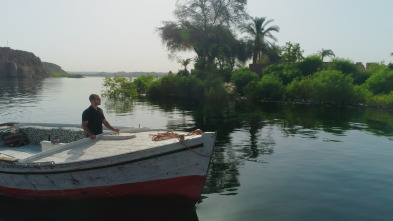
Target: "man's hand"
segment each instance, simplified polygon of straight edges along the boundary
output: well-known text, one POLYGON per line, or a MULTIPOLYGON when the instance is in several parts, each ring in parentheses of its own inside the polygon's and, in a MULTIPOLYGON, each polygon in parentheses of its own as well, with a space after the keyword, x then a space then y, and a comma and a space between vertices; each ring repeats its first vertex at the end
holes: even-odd
POLYGON ((91 140, 92 140, 96 139, 96 135, 92 134, 90 135, 89 136, 91 140))

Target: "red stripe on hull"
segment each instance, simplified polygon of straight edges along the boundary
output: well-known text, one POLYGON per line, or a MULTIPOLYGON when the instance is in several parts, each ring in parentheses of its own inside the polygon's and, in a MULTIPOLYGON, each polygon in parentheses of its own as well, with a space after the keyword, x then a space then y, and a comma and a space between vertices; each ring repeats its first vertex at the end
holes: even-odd
POLYGON ((77 199, 112 198, 127 196, 142 196, 165 197, 177 197, 186 199, 195 204, 199 198, 206 180, 206 176, 201 176, 193 175, 195 176, 190 176, 167 179, 163 180, 149 181, 137 183, 113 185, 114 186, 108 186, 94 187, 79 189, 49 190, 35 190, 0 187, 1 194, 6 196, 24 199, 43 200, 70 200, 77 199))

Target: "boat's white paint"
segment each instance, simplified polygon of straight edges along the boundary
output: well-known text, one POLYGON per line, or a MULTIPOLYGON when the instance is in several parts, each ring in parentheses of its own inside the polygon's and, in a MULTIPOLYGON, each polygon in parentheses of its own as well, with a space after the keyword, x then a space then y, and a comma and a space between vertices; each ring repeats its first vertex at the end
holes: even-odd
MULTIPOLYGON (((0 163, 0 187, 4 192, 0 193, 6 195, 10 193, 15 194, 14 197, 18 197, 18 190, 25 191, 44 191, 55 192, 55 197, 59 197, 58 193, 62 190, 83 190, 110 187, 128 184, 148 183, 152 181, 158 181, 189 177, 199 177, 206 178, 216 136, 214 132, 207 132, 200 135, 185 136, 185 140, 171 139, 159 141, 152 141, 151 136, 163 131, 146 128, 123 128, 119 135, 107 133, 100 135, 94 140, 86 138, 66 144, 46 149, 39 153, 15 154, 16 148, 12 154, 12 150, 5 148, 0 148, 0 153, 9 157, 21 157, 17 163, 0 163)), ((203 184, 201 187, 193 188, 186 197, 202 190, 203 184)), ((163 189, 162 194, 168 194, 163 189)), ((185 132, 177 132, 185 135, 185 132)), ((54 126, 48 124, 44 126, 54 126)))

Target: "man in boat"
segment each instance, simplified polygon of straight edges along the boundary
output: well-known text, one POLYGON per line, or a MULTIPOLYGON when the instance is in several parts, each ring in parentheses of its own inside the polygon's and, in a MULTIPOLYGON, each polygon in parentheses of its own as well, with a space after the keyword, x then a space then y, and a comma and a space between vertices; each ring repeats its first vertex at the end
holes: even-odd
POLYGON ((102 124, 104 124, 107 128, 116 132, 117 133, 119 133, 119 129, 117 129, 113 128, 105 118, 104 114, 102 109, 97 106, 101 104, 101 100, 100 97, 96 94, 92 94, 89 96, 89 100, 91 104, 83 113, 82 116, 82 127, 83 129, 91 139, 95 139, 97 135, 102 133, 103 129, 102 124))

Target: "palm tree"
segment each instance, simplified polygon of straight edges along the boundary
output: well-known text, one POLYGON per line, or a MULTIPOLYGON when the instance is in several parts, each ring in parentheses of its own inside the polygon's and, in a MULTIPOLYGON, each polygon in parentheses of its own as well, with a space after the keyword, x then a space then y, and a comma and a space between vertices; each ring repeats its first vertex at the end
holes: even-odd
POLYGON ((179 63, 183 66, 184 66, 184 70, 187 71, 187 66, 191 63, 192 59, 190 58, 186 58, 188 59, 179 59, 179 63))
POLYGON ((279 32, 279 27, 275 25, 273 26, 267 27, 267 25, 274 21, 273 19, 267 20, 266 21, 266 17, 260 17, 262 18, 254 17, 256 18, 252 18, 252 22, 249 23, 243 27, 244 31, 250 35, 254 38, 253 59, 253 64, 256 64, 258 59, 262 54, 262 53, 266 53, 267 49, 268 48, 270 43, 267 40, 268 37, 274 41, 277 41, 277 37, 273 36, 272 32, 279 32))
POLYGON ((333 57, 334 59, 335 55, 332 50, 328 49, 323 49, 322 47, 322 49, 319 53, 320 56, 322 61, 323 61, 325 57, 329 57, 331 58, 333 57))

